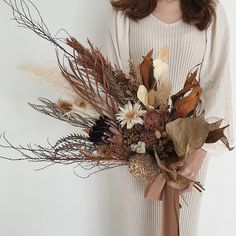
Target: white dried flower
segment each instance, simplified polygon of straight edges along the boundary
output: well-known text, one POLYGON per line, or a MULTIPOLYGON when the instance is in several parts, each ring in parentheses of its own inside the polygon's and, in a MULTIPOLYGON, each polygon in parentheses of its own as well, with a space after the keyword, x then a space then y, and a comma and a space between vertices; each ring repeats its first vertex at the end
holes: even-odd
POLYGON ((136 144, 131 144, 130 149, 131 147, 131 151, 141 154, 147 153, 146 152, 145 143, 140 141, 136 144))
POLYGON ((122 129, 126 124, 127 129, 131 129, 135 124, 143 124, 143 120, 141 117, 145 112, 145 111, 141 109, 141 105, 139 103, 135 103, 133 106, 130 101, 123 107, 119 107, 120 111, 116 114, 117 121, 118 120, 121 124, 122 129))

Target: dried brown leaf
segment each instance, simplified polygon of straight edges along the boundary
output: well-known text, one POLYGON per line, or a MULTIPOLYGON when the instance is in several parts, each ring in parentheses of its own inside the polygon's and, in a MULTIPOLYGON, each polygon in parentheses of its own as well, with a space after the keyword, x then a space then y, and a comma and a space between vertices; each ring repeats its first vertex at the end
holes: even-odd
POLYGON ((193 84, 198 83, 196 79, 197 73, 198 73, 198 69, 197 68, 194 72, 189 74, 187 79, 184 85, 184 87, 185 87, 190 84, 193 84))
POLYGON ((197 107, 200 100, 200 95, 201 97, 202 90, 199 83, 195 78, 197 73, 197 69, 195 72, 188 77, 185 83, 184 88, 177 93, 171 97, 172 101, 172 110, 171 108, 172 119, 182 118, 190 116, 194 114, 195 110, 197 107), (187 95, 185 94, 190 93, 187 95))
POLYGON ((166 124, 166 130, 169 136, 173 142, 175 147, 176 154, 180 157, 184 157, 191 153, 195 150, 201 147, 205 142, 209 133, 209 125, 206 121, 202 119, 202 115, 197 117, 180 118, 166 124))
POLYGON ((148 90, 150 86, 150 76, 152 72, 153 74, 152 62, 152 58, 153 50, 151 50, 147 55, 143 57, 143 61, 140 65, 139 68, 140 66, 140 71, 142 78, 143 84, 148 90))
POLYGON ((226 135, 225 137, 224 130, 230 125, 226 125, 228 126, 225 126, 221 128, 210 131, 207 137, 206 142, 207 143, 214 143, 218 141, 219 140, 220 140, 226 145, 228 149, 231 149, 228 141, 226 135))

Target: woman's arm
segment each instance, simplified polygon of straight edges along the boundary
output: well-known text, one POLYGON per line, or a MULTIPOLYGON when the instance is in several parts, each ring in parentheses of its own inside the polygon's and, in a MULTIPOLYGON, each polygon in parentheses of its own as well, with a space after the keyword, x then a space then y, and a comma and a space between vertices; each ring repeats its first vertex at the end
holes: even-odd
POLYGON ((124 15, 122 11, 118 11, 114 9, 112 9, 111 20, 109 24, 109 27, 106 34, 103 47, 101 49, 102 52, 108 59, 114 65, 115 65, 126 73, 130 72, 129 71, 129 65, 128 60, 130 59, 129 52, 129 18, 124 15))
MULTIPOLYGON (((233 125, 232 96, 229 55, 229 30, 227 18, 222 4, 218 2, 216 9, 216 19, 211 24, 207 31, 207 40, 206 49, 200 73, 200 84, 203 90, 202 98, 201 111, 205 110, 205 119, 211 123, 223 118, 222 126, 229 124, 230 126, 225 130, 225 134, 229 142, 231 148, 234 144, 233 125)), ((194 151, 190 158, 181 166, 174 166, 179 173, 191 179, 196 180, 197 175, 202 165, 202 163, 206 156, 216 156, 225 153, 229 149, 220 141, 212 144, 205 144, 200 148, 194 151)), ((191 190, 193 184, 192 183, 187 187, 180 192, 187 192, 191 190)))
MULTIPOLYGON (((207 40, 206 49, 200 73, 200 84, 203 89, 201 110, 205 110, 205 117, 208 122, 214 122, 220 119, 223 119, 222 126, 229 124, 230 126, 225 130, 225 134, 229 141, 230 147, 234 146, 233 122, 232 99, 232 88, 230 74, 229 50, 230 44, 229 27, 226 14, 222 4, 218 1, 216 8, 216 19, 211 24, 207 31, 207 40)), ((218 142, 211 144, 204 144, 202 148, 211 156, 216 156, 222 154, 228 150, 224 144, 219 140, 218 142)))

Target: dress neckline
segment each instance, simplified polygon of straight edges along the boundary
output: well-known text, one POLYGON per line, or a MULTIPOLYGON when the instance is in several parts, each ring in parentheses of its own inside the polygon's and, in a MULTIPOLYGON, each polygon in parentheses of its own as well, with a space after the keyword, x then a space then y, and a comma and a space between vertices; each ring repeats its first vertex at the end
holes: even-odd
POLYGON ((170 26, 172 26, 180 24, 182 21, 183 23, 183 19, 182 18, 174 22, 170 23, 164 22, 155 16, 153 15, 155 14, 151 13, 150 16, 157 22, 163 25, 170 26))

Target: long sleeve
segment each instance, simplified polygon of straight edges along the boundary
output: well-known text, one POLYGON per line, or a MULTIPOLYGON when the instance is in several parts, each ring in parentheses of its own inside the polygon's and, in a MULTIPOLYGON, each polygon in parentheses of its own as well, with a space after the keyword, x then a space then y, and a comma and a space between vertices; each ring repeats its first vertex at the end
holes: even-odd
MULTIPOLYGON (((233 123, 232 98, 230 71, 229 50, 230 46, 229 27, 227 17, 224 9, 221 3, 218 1, 216 8, 216 17, 206 32, 207 36, 207 40, 205 53, 200 72, 200 84, 203 90, 202 96, 201 100, 202 100, 201 110, 205 109, 205 117, 208 122, 213 122, 220 119, 223 119, 222 126, 229 124, 230 126, 226 128, 224 132, 229 142, 231 148, 234 144, 233 123)), ((202 148, 207 151, 210 156, 215 156, 223 154, 228 150, 224 144, 220 140, 212 144, 204 144, 202 148)))
POLYGON ((129 69, 129 65, 128 60, 130 59, 129 52, 129 18, 124 15, 123 11, 118 11, 114 9, 112 9, 111 21, 109 25, 107 33, 105 37, 105 42, 103 48, 102 46, 102 51, 105 56, 112 62, 112 64, 117 66, 122 70, 127 73, 128 73, 129 69))

